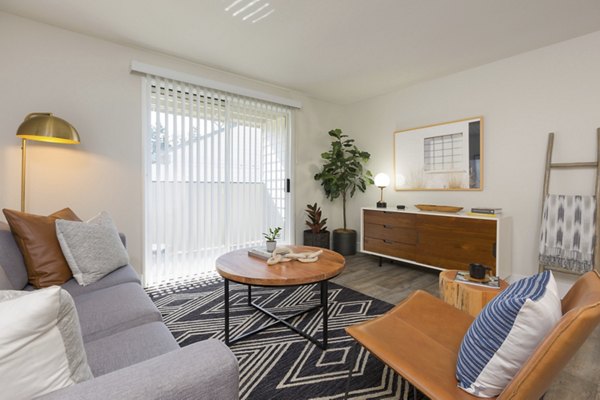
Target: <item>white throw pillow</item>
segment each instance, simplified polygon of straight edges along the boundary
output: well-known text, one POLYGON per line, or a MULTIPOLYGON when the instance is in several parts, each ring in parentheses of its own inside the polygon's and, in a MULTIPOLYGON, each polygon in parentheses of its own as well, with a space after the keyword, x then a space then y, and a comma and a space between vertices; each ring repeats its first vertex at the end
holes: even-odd
POLYGON ((57 286, 51 287, 30 292, 9 290, 0 292, 0 386, 3 396, 12 399, 30 399, 92 378, 84 348, 78 318, 72 298, 68 293, 57 286))
POLYGON ((540 274, 525 278, 511 284, 507 289, 496 296, 478 315, 465 335, 459 351, 456 374, 459 387, 473 395, 486 398, 498 396, 548 333, 557 323, 561 317, 561 303, 554 277, 549 270, 540 274))
POLYGON ((57 235, 61 248, 74 277, 79 284, 84 286, 97 281, 118 268, 128 264, 129 260, 127 252, 119 236, 118 230, 109 214, 104 211, 97 216, 86 222, 56 220, 56 227, 57 235))

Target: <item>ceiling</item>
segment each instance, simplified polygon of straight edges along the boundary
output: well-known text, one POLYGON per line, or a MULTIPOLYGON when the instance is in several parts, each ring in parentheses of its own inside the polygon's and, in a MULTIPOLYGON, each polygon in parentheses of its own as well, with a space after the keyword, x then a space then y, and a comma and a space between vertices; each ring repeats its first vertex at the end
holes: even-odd
POLYGON ((232 0, 0 0, 0 10, 49 24, 122 44, 149 49, 302 92, 310 96, 340 104, 348 104, 401 88, 422 81, 446 75, 551 44, 600 30, 600 0, 262 0, 257 3, 269 2, 276 11, 254 24, 224 11, 232 0))

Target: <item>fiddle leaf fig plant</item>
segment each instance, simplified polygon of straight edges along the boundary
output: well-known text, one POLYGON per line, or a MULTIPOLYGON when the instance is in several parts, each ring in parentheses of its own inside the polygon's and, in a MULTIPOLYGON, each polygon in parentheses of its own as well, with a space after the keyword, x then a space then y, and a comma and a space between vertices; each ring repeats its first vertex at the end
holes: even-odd
POLYGON ((343 229, 347 230, 346 209, 346 202, 348 198, 352 198, 357 190, 364 193, 368 185, 374 184, 372 173, 364 167, 370 158, 370 153, 361 150, 355 145, 354 140, 343 134, 341 129, 335 129, 328 132, 332 140, 330 150, 321 154, 321 156, 324 161, 321 171, 314 175, 314 179, 321 182, 327 198, 332 201, 340 197, 342 198, 343 206, 343 229))

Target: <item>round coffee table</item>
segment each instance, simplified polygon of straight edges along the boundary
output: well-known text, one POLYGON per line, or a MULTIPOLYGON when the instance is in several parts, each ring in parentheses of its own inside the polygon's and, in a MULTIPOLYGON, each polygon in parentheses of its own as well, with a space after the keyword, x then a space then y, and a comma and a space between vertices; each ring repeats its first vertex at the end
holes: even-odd
POLYGON ((304 246, 288 246, 295 252, 301 252, 323 250, 323 253, 315 263, 303 263, 295 260, 268 266, 265 260, 248 255, 248 249, 236 250, 223 255, 216 260, 216 270, 224 279, 225 333, 225 343, 229 345, 277 324, 282 324, 324 349, 327 347, 328 315, 328 281, 342 272, 346 261, 343 256, 330 250, 304 246), (320 284, 320 304, 297 312, 284 318, 279 317, 252 301, 252 286, 280 287, 309 285, 316 283, 320 284), (229 285, 230 281, 248 286, 248 304, 261 312, 274 319, 273 323, 245 333, 235 338, 229 338, 229 315, 230 311, 229 296, 229 285), (321 342, 288 322, 292 318, 319 308, 323 311, 323 333, 321 342))

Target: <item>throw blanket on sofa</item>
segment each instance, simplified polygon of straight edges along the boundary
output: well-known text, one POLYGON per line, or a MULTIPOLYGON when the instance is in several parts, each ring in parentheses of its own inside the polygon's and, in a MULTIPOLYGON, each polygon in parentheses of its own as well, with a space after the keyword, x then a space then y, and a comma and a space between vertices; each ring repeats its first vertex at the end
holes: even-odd
POLYGON ((595 234, 595 220, 596 200, 594 196, 557 195, 552 194, 546 197, 543 209, 539 250, 539 260, 541 265, 550 269, 557 267, 580 273, 592 270, 593 266, 595 234))

